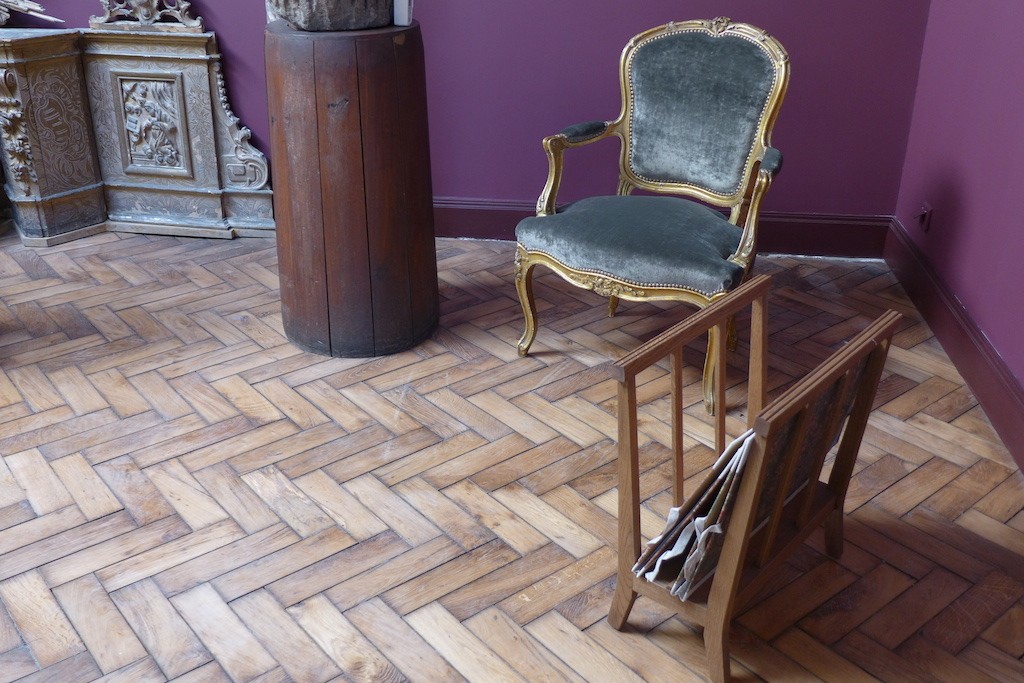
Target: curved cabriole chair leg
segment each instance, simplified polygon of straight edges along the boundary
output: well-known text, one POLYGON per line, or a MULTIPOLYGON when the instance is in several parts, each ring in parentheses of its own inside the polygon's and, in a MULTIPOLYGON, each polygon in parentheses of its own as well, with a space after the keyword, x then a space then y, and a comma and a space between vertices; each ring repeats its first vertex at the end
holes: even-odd
POLYGON ((608 309, 608 317, 614 317, 619 301, 618 297, 613 295, 609 296, 608 309))
POLYGON ((515 266, 515 282, 518 295, 525 319, 525 329, 517 345, 518 355, 525 358, 536 336, 536 314, 532 283, 532 271, 536 264, 530 262, 528 256, 524 256, 521 250, 516 253, 515 266))

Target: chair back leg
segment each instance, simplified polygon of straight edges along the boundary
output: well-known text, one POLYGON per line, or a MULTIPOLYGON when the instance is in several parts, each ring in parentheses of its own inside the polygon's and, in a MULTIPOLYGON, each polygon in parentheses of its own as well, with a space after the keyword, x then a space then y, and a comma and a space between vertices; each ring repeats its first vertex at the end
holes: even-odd
POLYGON ((719 372, 724 370, 727 361, 726 354, 726 340, 722 337, 727 337, 727 332, 724 325, 717 325, 708 330, 707 349, 703 373, 703 392, 705 408, 708 414, 714 415, 719 406, 725 411, 724 386, 724 380, 719 378, 719 372))

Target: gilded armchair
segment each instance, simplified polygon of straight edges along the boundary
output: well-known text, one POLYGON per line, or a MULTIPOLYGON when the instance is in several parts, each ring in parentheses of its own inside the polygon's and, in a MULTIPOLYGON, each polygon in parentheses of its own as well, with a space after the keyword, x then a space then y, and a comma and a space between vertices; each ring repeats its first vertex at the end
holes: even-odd
MULTIPOLYGON (((538 330, 532 285, 532 268, 542 263, 570 283, 609 297, 609 316, 614 313, 618 300, 676 300, 703 308, 739 285, 748 276, 755 256, 757 217, 761 200, 781 166, 782 155, 770 146, 770 135, 789 80, 788 54, 775 39, 754 26, 720 19, 671 23, 638 34, 624 47, 620 62, 622 108, 618 119, 577 124, 543 140, 550 172, 537 204, 537 215, 523 220, 516 229, 515 281, 525 320, 525 330, 518 344, 519 355, 526 356, 538 330), (559 208, 555 205, 563 170, 563 151, 611 137, 621 140, 617 195, 590 197, 559 208), (649 194, 630 196, 635 188, 649 194)), ((718 335, 711 334, 705 370, 705 401, 710 410, 713 405, 711 362, 718 335)))

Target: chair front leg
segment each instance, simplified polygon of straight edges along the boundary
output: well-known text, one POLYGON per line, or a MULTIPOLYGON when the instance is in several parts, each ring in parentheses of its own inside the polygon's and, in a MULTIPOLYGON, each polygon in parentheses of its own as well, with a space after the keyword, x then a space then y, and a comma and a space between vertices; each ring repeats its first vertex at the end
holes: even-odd
POLYGON ((517 246, 514 264, 515 282, 518 295, 525 319, 525 329, 517 345, 519 357, 525 357, 536 336, 536 314, 532 283, 532 271, 536 264, 530 260, 529 256, 521 246, 517 246))

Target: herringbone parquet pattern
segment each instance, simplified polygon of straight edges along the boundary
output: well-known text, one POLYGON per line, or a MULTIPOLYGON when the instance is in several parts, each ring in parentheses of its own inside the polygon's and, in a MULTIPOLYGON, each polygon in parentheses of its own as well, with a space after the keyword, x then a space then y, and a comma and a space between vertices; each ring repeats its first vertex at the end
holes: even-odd
MULTIPOLYGON (((0 681, 184 681, 701 680, 705 671, 700 636, 658 606, 638 600, 628 633, 615 632, 605 622, 615 565, 614 388, 600 366, 678 320, 685 308, 624 303, 610 320, 603 300, 542 274, 536 287, 543 326, 530 358, 515 356, 521 316, 512 284, 510 243, 438 241, 443 319, 438 334, 415 350, 379 359, 331 359, 300 352, 282 336, 273 241, 219 241, 107 234, 45 250, 25 249, 9 233, 0 246, 0 681)), ((888 306, 907 315, 892 352, 850 492, 847 550, 838 564, 826 559, 817 540, 808 545, 733 629, 734 671, 747 680, 1024 680, 1024 481, 958 374, 882 263, 773 257, 759 260, 758 270, 773 273, 771 387, 778 392, 888 306)), ((642 388, 644 529, 656 532, 668 501, 664 374, 653 373, 642 388)), ((711 459, 695 369, 689 390, 692 474, 711 459)))

